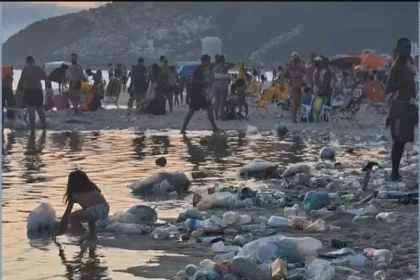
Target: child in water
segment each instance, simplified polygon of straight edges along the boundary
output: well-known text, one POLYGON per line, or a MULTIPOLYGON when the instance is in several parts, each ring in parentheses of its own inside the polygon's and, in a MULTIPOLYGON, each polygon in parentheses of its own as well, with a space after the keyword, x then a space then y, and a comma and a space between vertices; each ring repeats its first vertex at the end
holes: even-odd
POLYGON ((88 177, 86 173, 80 170, 77 170, 70 173, 68 179, 67 189, 64 197, 67 207, 62 217, 60 225, 56 235, 61 235, 65 233, 68 223, 70 223, 72 228, 80 232, 81 237, 78 242, 82 243, 86 240, 97 240, 95 221, 107 219, 109 212, 109 205, 102 194, 100 190, 88 177), (78 203, 82 208, 71 213, 74 203, 78 203), (85 228, 82 226, 82 222, 87 222, 89 227, 89 232, 85 232, 85 228))

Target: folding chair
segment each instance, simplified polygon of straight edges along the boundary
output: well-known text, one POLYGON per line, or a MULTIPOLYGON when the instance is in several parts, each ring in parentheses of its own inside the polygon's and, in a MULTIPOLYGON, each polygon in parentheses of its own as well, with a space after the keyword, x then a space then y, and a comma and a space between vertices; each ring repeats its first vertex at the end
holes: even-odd
POLYGON ((338 108, 338 111, 336 120, 332 127, 334 127, 340 122, 341 124, 342 120, 347 120, 351 125, 355 124, 360 128, 362 128, 360 124, 358 122, 356 118, 356 114, 359 113, 362 96, 358 97, 353 97, 347 102, 342 107, 338 108))
POLYGON ((329 122, 331 121, 331 117, 332 107, 327 105, 328 99, 325 97, 316 97, 315 102, 314 101, 315 105, 318 98, 320 99, 319 102, 321 103, 318 110, 316 112, 318 113, 313 117, 319 122, 321 119, 322 121, 323 122, 329 122))
MULTIPOLYGON (((251 115, 249 119, 260 109, 264 109, 268 112, 267 106, 269 105, 272 100, 275 93, 275 89, 271 87, 268 88, 268 89, 263 92, 263 94, 254 111, 251 115)), ((263 114, 259 112, 260 116, 264 116, 263 114)))
POLYGON ((122 83, 121 79, 117 78, 113 77, 115 78, 111 78, 106 88, 105 95, 104 99, 102 103, 104 108, 106 109, 109 104, 112 104, 119 108, 118 102, 122 87, 122 83))
POLYGON ((303 120, 301 119, 306 119, 307 123, 309 123, 312 118, 313 120, 312 115, 313 106, 315 99, 315 98, 313 95, 309 96, 305 96, 305 94, 302 98, 300 107, 298 111, 299 111, 298 118, 298 122, 300 122, 303 120))

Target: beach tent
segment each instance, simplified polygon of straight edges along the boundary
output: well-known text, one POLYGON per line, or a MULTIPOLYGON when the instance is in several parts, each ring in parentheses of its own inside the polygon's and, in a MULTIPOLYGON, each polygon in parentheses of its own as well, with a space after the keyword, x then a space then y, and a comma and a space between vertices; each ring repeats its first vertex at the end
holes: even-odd
POLYGON ((198 62, 185 62, 183 63, 179 63, 178 65, 177 72, 178 76, 183 77, 191 77, 193 72, 195 69, 195 68, 199 66, 201 64, 198 62))
POLYGON ((362 53, 359 57, 361 60, 360 65, 367 68, 372 69, 376 69, 380 68, 387 63, 385 59, 378 54, 374 53, 370 52, 372 53, 362 53))

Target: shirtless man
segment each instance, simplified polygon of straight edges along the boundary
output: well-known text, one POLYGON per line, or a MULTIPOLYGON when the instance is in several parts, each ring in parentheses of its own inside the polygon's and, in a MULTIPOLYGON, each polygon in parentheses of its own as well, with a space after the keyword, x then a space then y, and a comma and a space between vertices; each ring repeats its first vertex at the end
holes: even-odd
POLYGON ((39 66, 35 64, 35 59, 31 56, 26 57, 26 66, 22 71, 18 87, 23 87, 23 98, 28 110, 30 126, 31 133, 35 132, 35 112, 37 112, 40 119, 42 125, 45 130, 46 126, 46 119, 43 107, 43 90, 41 82, 42 80, 46 81, 47 77, 45 71, 39 66))
POLYGON ((77 57, 78 59, 77 54, 72 54, 71 57, 71 61, 72 65, 70 66, 68 70, 69 88, 69 98, 73 106, 74 112, 74 114, 79 114, 80 97, 82 82, 86 80, 85 79, 83 72, 83 68, 78 64, 77 57))

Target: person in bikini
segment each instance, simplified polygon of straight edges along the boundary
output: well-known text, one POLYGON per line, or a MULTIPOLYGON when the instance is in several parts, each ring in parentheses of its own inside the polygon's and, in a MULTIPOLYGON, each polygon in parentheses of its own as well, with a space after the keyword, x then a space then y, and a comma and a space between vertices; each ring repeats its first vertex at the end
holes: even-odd
POLYGON ((89 178, 86 173, 80 170, 75 170, 69 174, 66 192, 64 198, 67 208, 62 216, 60 225, 54 237, 64 234, 67 229, 68 223, 70 223, 72 228, 80 233, 79 244, 86 240, 97 240, 96 227, 96 221, 107 219, 110 210, 109 205, 99 189, 89 178), (82 209, 71 212, 75 203, 80 205, 82 209), (85 228, 82 226, 82 222, 87 222, 89 227, 89 232, 86 232, 85 228))

